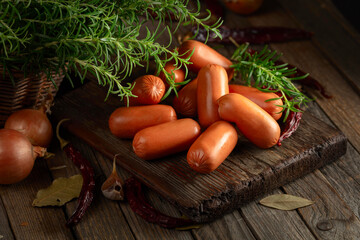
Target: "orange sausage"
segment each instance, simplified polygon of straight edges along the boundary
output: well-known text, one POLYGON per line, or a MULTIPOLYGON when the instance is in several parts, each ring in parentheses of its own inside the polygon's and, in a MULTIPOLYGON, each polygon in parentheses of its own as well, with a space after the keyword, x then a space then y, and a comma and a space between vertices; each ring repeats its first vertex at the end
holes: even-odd
POLYGON ((229 90, 228 85, 228 79, 227 74, 224 68, 218 65, 214 65, 210 64, 212 65, 207 65, 201 69, 198 75, 197 94, 197 109, 199 121, 201 127, 205 128, 209 126, 216 121, 220 120, 218 112, 218 108, 217 101, 222 95, 228 94, 229 90))
POLYGON ((109 126, 111 133, 118 137, 123 138, 132 138, 139 130, 155 125, 167 122, 176 120, 177 118, 175 111, 171 106, 158 104, 158 105, 137 106, 129 107, 121 107, 115 110, 111 115, 109 119, 109 126))
POLYGON ((253 87, 249 87, 240 85, 236 85, 230 84, 229 87, 229 92, 232 93, 237 93, 242 95, 254 102, 267 112, 276 120, 280 119, 281 115, 282 117, 282 112, 281 112, 283 108, 275 105, 283 105, 283 101, 281 99, 273 100, 268 102, 264 102, 269 99, 277 98, 280 97, 276 94, 271 92, 263 92, 253 87))
POLYGON ((141 105, 147 105, 156 104, 160 102, 165 93, 165 87, 164 83, 159 77, 152 75, 145 75, 138 78, 134 81, 135 85, 132 91, 132 92, 136 97, 129 97, 129 104, 130 106, 141 105))
POLYGON ((185 54, 184 57, 188 57, 193 51, 189 61, 193 64, 188 65, 188 70, 195 72, 199 72, 201 68, 209 64, 214 64, 219 65, 226 69, 228 76, 229 81, 233 77, 234 69, 229 67, 232 65, 232 62, 212 48, 201 42, 193 40, 188 40, 183 42, 179 48, 179 54, 185 54))
POLYGON ((173 101, 173 106, 175 110, 177 113, 187 117, 196 117, 197 115, 197 78, 196 78, 183 87, 178 93, 178 97, 175 97, 173 101))
POLYGON ((238 136, 235 127, 231 124, 225 121, 217 121, 204 131, 198 138, 191 146, 187 154, 187 161, 190 167, 194 170, 201 173, 209 173, 213 171, 225 160, 235 147, 238 140, 238 136))
POLYGON ((149 160, 163 157, 180 152, 187 150, 200 134, 200 126, 195 120, 188 118, 173 121, 169 122, 146 128, 138 132, 135 136, 133 140, 133 149, 136 155, 141 158, 145 160, 149 160))
POLYGON ((269 148, 273 146, 278 142, 280 135, 280 128, 277 122, 264 110, 256 104, 247 98, 239 94, 235 93, 230 93, 218 99, 219 109, 219 114, 221 119, 232 122, 235 122, 240 131, 247 138, 256 145, 261 148, 269 148))
MULTIPOLYGON (((173 74, 172 77, 175 77, 174 80, 175 83, 179 83, 184 81, 185 79, 185 73, 183 69, 182 68, 178 69, 175 67, 173 62, 172 61, 167 63, 166 64, 164 68, 165 71, 171 74, 173 74)), ((165 88, 168 89, 169 85, 167 81, 164 73, 162 71, 159 75, 160 79, 161 78, 165 85, 165 88)))

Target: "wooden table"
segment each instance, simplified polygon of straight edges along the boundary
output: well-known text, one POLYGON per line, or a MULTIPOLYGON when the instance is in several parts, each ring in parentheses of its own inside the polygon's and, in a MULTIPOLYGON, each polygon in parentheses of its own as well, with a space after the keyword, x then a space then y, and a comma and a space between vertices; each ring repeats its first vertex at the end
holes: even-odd
MULTIPOLYGON (((360 136, 360 66, 360 36, 336 9, 329 0, 265 0, 261 10, 251 16, 243 17, 228 12, 224 21, 228 27, 265 26, 281 26, 302 28, 315 33, 311 41, 296 41, 278 44, 270 44, 271 48, 283 53, 283 60, 297 66, 310 74, 324 85, 333 98, 329 100, 321 96, 313 89, 305 89, 310 97, 317 98, 309 107, 308 111, 325 122, 341 130, 348 139, 348 147, 346 155, 334 162, 270 193, 286 193, 303 197, 315 201, 314 205, 292 211, 284 211, 267 208, 259 204, 256 200, 213 222, 204 225, 200 228, 187 231, 168 230, 147 222, 133 213, 127 202, 115 202, 105 199, 100 192, 100 185, 111 172, 111 162, 90 147, 74 137, 68 136, 92 164, 95 169, 97 187, 94 202, 82 221, 75 228, 66 228, 64 222, 75 208, 76 200, 61 208, 33 208, 31 204, 38 190, 49 186, 53 179, 63 176, 71 176, 79 172, 58 148, 50 149, 57 154, 53 160, 38 160, 30 176, 23 182, 10 186, 0 186, 0 239, 162 239, 360 239, 360 233, 360 136)), ((180 216, 180 212, 153 191, 148 190, 147 196, 156 208, 173 216, 180 216)), ((233 47, 218 49, 225 55, 229 56, 233 47)), ((119 168, 120 175, 124 178, 130 177, 128 173, 119 168)))

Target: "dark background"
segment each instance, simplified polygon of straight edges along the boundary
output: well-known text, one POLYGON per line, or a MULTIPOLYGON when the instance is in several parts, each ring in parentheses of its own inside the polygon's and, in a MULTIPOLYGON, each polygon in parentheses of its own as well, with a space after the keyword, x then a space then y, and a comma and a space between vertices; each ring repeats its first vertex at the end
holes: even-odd
POLYGON ((359 33, 360 31, 360 0, 332 0, 332 1, 334 4, 348 21, 356 28, 359 33))

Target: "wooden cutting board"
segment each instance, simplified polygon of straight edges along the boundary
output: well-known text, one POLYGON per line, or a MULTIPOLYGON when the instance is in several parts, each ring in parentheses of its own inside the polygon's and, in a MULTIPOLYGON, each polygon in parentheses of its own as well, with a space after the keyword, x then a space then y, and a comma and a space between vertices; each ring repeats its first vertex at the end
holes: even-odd
POLYGON ((186 163, 186 152, 153 161, 145 161, 137 157, 132 151, 131 140, 125 140, 119 139, 112 135, 108 128, 108 119, 111 113, 120 105, 119 98, 111 96, 105 103, 106 89, 99 87, 96 83, 90 82, 79 88, 74 90, 56 99, 52 112, 52 116, 55 121, 69 117, 72 121, 64 125, 68 130, 111 159, 117 154, 117 163, 167 199, 183 213, 194 220, 202 222, 209 221, 221 216, 225 213, 238 208, 243 204, 284 184, 302 176, 336 159, 345 154, 347 139, 339 130, 333 128, 309 114, 305 113, 299 128, 291 137, 283 142, 282 146, 276 146, 266 150, 258 148, 241 137, 235 149, 219 168, 210 174, 200 174, 194 171, 186 163))

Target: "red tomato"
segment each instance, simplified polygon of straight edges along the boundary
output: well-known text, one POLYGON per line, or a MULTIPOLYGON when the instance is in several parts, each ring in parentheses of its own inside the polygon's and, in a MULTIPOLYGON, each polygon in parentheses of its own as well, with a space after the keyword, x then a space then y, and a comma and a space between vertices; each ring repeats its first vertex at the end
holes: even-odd
POLYGON ((136 105, 149 105, 156 104, 160 102, 165 93, 165 87, 164 83, 159 77, 152 75, 145 75, 138 78, 134 81, 135 85, 132 91, 132 92, 136 97, 130 97, 129 100, 129 105, 133 106, 136 105))
POLYGON ((263 2, 263 0, 223 0, 224 3, 228 9, 236 13, 243 14, 250 14, 254 12, 259 9, 263 2))

